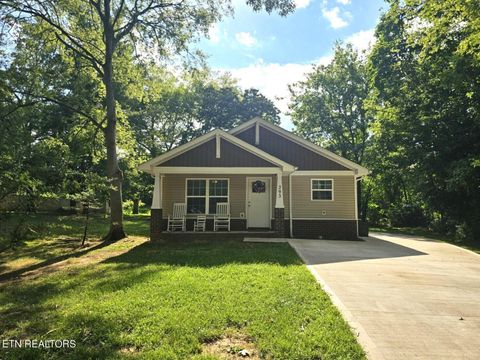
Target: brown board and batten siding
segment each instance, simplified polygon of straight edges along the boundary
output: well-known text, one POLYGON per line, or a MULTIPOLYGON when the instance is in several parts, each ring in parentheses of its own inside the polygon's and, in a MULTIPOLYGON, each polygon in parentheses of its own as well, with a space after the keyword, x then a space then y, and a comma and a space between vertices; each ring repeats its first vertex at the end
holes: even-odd
POLYGON ((354 176, 292 176, 293 198, 292 196, 293 210, 292 218, 303 219, 336 219, 355 220, 354 184, 354 176), (333 179, 333 201, 315 200, 311 199, 311 179, 333 179), (326 211, 323 216, 322 211, 326 211))
POLYGON ((277 165, 261 158, 242 148, 221 138, 220 147, 221 158, 216 158, 216 140, 212 139, 161 164, 161 166, 169 167, 170 166, 193 167, 276 167, 277 165))
POLYGON ((340 164, 325 157, 285 137, 259 125, 259 144, 255 146, 255 126, 250 127, 234 135, 244 141, 294 166, 298 167, 298 170, 350 170, 340 164))

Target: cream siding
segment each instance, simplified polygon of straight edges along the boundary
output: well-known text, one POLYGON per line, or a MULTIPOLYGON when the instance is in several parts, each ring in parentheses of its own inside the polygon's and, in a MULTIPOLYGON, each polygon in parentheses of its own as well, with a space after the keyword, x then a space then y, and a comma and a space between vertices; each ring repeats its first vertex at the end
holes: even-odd
MULTIPOLYGON (((191 175, 185 174, 164 174, 162 193, 163 192, 162 202, 163 212, 165 218, 172 213, 173 203, 181 203, 186 202, 185 191, 186 178, 225 178, 229 179, 229 198, 231 210, 231 216, 235 218, 240 218, 240 213, 246 214, 246 182, 247 177, 253 177, 253 175, 241 175, 209 174, 202 175, 200 174, 191 175)), ((271 179, 272 188, 270 189, 272 198, 272 208, 271 213, 273 218, 275 203, 276 175, 256 175, 259 177, 265 177, 271 179)), ((288 176, 283 176, 283 184, 285 211, 285 217, 288 218, 288 176)))
POLYGON ((302 219, 318 218, 333 219, 346 219, 351 220, 355 219, 354 180, 354 176, 292 176, 292 188, 293 218, 302 219), (333 179, 333 189, 334 187, 333 201, 327 201, 311 200, 311 179, 333 179), (325 211, 325 216, 321 213, 325 211))
POLYGON ((186 178, 216 178, 229 179, 229 197, 231 216, 235 218, 240 218, 240 214, 241 212, 245 213, 245 205, 246 195, 245 191, 246 183, 246 179, 245 175, 205 174, 206 175, 197 174, 193 175, 179 174, 166 174, 164 178, 163 187, 163 213, 165 218, 172 213, 173 203, 182 203, 186 202, 185 186, 186 186, 186 178))
MULTIPOLYGON (((302 219, 324 218, 329 219, 346 219, 351 220, 355 218, 354 183, 354 176, 292 176, 292 186, 293 218, 302 219), (311 201, 311 179, 321 179, 326 178, 334 180, 334 201, 311 201), (322 215, 324 209, 326 214, 322 215)), ((240 213, 246 214, 246 178, 253 175, 243 175, 207 174, 203 175, 197 174, 193 175, 183 174, 165 174, 163 181, 162 198, 163 214, 165 218, 172 213, 173 203, 182 203, 186 201, 185 192, 186 178, 229 178, 229 199, 231 206, 231 217, 240 219, 240 213)), ((289 219, 289 213, 288 176, 283 176, 283 191, 285 210, 285 218, 289 219)), ((276 175, 260 175, 256 176, 271 178, 271 184, 272 208, 271 213, 273 218, 275 203, 276 175)))

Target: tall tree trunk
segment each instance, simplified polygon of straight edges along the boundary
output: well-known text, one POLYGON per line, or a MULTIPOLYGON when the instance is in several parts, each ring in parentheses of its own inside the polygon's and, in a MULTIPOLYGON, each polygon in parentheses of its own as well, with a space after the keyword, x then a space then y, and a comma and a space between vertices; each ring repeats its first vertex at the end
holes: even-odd
POLYGON ((85 244, 87 237, 88 230, 89 214, 90 212, 89 205, 87 202, 84 207, 85 216, 84 231, 82 240, 81 244, 82 248, 85 244))
POLYGON ((139 214, 139 205, 140 199, 136 198, 134 198, 133 201, 133 206, 132 213, 135 214, 139 214))
MULTIPOLYGON (((111 187, 109 192, 110 198, 111 219, 109 232, 104 238, 105 241, 115 241, 126 237, 123 227, 122 190, 123 174, 119 167, 118 162, 116 144, 116 127, 117 123, 116 110, 116 105, 114 91, 113 66, 114 34, 109 20, 106 20, 104 24, 105 28, 105 37, 106 49, 103 81, 106 91, 106 107, 107 125, 104 131, 105 140, 107 152, 107 175, 109 179, 111 187)), ((109 15, 105 17, 109 19, 109 15)))

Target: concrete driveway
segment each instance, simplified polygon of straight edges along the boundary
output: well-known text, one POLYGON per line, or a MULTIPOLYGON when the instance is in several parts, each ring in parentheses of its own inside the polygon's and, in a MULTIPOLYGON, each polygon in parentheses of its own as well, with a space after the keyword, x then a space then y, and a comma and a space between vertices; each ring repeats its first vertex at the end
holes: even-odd
POLYGON ((335 241, 291 240, 292 245, 327 292, 357 334, 370 359, 480 359, 480 255, 443 242, 409 236, 375 233, 364 241, 335 241))

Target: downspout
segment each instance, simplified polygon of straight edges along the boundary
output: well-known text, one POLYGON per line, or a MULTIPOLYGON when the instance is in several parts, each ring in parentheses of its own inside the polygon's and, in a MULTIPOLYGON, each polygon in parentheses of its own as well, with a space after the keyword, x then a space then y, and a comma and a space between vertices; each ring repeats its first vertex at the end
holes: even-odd
POLYGON ((360 176, 354 175, 354 191, 355 203, 354 201, 355 207, 355 213, 356 227, 356 231, 357 239, 359 236, 359 225, 358 210, 358 206, 359 202, 358 195, 357 186, 358 188, 358 182, 361 181, 362 177, 363 176, 360 176))
POLYGON ((292 218, 293 214, 292 193, 292 174, 299 168, 295 167, 293 171, 289 174, 289 222, 290 238, 293 238, 293 220, 292 218))

